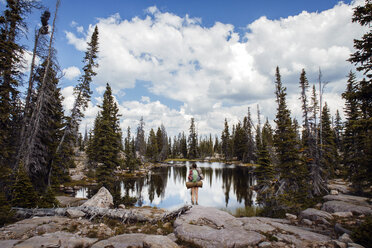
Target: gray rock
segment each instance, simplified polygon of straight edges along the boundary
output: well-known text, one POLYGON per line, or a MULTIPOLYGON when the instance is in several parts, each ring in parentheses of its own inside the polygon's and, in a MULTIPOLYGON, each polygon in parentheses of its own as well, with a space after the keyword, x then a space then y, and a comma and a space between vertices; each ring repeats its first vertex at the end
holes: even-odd
POLYGON ((21 241, 19 240, 0 240, 0 247, 3 248, 8 248, 15 247, 13 246, 19 242, 21 241))
POLYGON ((146 247, 159 248, 157 247, 174 248, 179 247, 177 244, 165 236, 154 235, 138 234, 124 234, 122 235, 115 236, 105 240, 103 240, 94 244, 91 248, 103 248, 109 246, 116 248, 137 247, 146 247))
POLYGON ((308 208, 300 213, 300 217, 302 218, 309 219, 315 221, 320 221, 324 222, 323 219, 333 220, 333 216, 330 213, 312 208, 308 208))
POLYGON ((336 190, 331 190, 330 193, 332 195, 337 195, 340 193, 336 190))
POLYGON ((268 241, 264 242, 263 242, 258 245, 258 247, 264 248, 268 247, 272 247, 272 246, 271 242, 266 242, 268 241))
POLYGON ((257 232, 244 230, 243 223, 236 218, 225 212, 211 207, 194 206, 190 211, 176 219, 174 223, 175 229, 174 233, 178 239, 203 247, 244 247, 256 245, 265 239, 265 237, 257 232))
POLYGON ((348 243, 348 248, 365 248, 365 247, 356 243, 348 243))
POLYGON ((61 207, 65 207, 69 206, 72 207, 76 207, 81 205, 88 200, 84 198, 78 198, 67 196, 56 196, 57 201, 58 200, 60 208, 61 207))
POLYGON ((351 243, 353 242, 349 235, 346 233, 345 233, 339 237, 338 240, 345 243, 351 243))
POLYGON ((83 204, 82 206, 88 206, 102 208, 111 208, 109 207, 113 206, 113 198, 111 194, 105 187, 101 187, 99 191, 90 199, 83 204))
POLYGON ((351 212, 334 212, 336 213, 332 213, 332 216, 340 218, 348 218, 353 216, 353 213, 351 212))
POLYGON ((372 207, 369 203, 369 198, 357 196, 348 195, 342 194, 334 195, 330 194, 332 195, 327 195, 323 197, 324 200, 329 201, 341 201, 350 203, 356 205, 367 206, 372 207))
POLYGON ((301 222, 302 224, 310 226, 313 224, 311 220, 307 219, 302 219, 301 222))
POLYGON ((328 201, 323 204, 322 210, 330 213, 339 212, 351 212, 354 214, 360 215, 363 214, 367 215, 372 214, 372 208, 365 206, 361 206, 352 204, 347 202, 339 201, 328 201))
POLYGON ((172 241, 175 242, 177 241, 177 238, 174 233, 171 233, 166 236, 172 241))
POLYGON ((66 212, 67 216, 71 218, 77 218, 84 217, 85 215, 85 213, 77 209, 68 209, 66 212))
POLYGON ((334 243, 335 248, 347 248, 347 244, 343 242, 337 240, 333 240, 333 245, 334 243))
POLYGON ((349 186, 342 184, 328 184, 327 187, 330 190, 336 190, 345 194, 347 194, 351 192, 351 188, 349 186))
POLYGON ((45 234, 41 236, 36 236, 26 240, 21 243, 14 246, 16 248, 34 248, 32 247, 38 248, 43 246, 46 247, 57 247, 74 248, 78 246, 84 247, 88 247, 98 240, 97 239, 85 238, 78 236, 79 235, 63 232, 57 232, 45 234))
POLYGON ((286 213, 285 215, 288 220, 293 220, 293 221, 297 219, 297 216, 289 213, 286 213))

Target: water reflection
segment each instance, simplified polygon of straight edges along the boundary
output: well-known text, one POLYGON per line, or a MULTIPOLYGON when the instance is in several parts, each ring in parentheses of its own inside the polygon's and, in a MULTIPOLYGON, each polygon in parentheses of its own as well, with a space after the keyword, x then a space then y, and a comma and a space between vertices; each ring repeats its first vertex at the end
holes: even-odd
MULTIPOLYGON (((249 187, 256 183, 254 176, 250 168, 243 167, 232 165, 228 165, 221 163, 206 163, 198 162, 197 164, 202 170, 205 177, 203 184, 203 188, 199 189, 199 204, 205 206, 210 206, 232 210, 241 207, 256 205, 255 194, 249 187)), ((173 166, 157 168, 145 177, 139 178, 127 178, 121 182, 121 196, 133 196, 138 197, 137 206, 155 206, 172 210, 191 202, 190 190, 187 189, 185 185, 190 166, 189 162, 181 164, 174 164, 173 166)))

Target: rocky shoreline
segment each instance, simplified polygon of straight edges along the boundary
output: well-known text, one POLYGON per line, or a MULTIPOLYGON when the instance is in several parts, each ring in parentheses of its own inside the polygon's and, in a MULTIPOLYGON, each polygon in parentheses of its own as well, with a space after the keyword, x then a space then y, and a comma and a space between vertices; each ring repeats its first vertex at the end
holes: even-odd
POLYGON ((350 189, 349 185, 341 180, 333 180, 329 186, 332 194, 324 196, 324 203, 302 211, 298 216, 287 214, 287 219, 278 219, 262 217, 247 217, 237 218, 223 211, 211 207, 197 206, 188 206, 172 212, 161 209, 147 207, 126 209, 109 209, 112 202, 112 197, 107 191, 103 190, 80 206, 46 210, 38 209, 29 210, 21 209, 17 210, 18 215, 28 218, 4 227, 0 229, 0 247, 116 247, 282 247, 312 247, 357 248, 364 247, 353 242, 350 237, 350 232, 346 227, 363 221, 366 215, 372 215, 371 199, 349 195, 350 189))

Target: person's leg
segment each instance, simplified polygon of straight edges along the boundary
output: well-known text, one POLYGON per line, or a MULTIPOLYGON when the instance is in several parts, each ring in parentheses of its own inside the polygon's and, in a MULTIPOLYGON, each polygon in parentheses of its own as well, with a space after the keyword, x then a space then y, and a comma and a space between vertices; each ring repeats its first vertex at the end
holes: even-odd
POLYGON ((191 200, 192 206, 194 203, 194 199, 195 195, 194 188, 193 186, 191 189, 191 200))
POLYGON ((198 187, 195 187, 195 200, 197 206, 198 204, 198 187))

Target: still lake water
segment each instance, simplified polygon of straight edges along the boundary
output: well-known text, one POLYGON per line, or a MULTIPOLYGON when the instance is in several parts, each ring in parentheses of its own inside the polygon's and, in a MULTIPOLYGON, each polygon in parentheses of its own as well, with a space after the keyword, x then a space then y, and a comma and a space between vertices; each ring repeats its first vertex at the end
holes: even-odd
MULTIPOLYGON (((200 167, 204 175, 203 187, 199 189, 199 205, 208 206, 234 211, 235 209, 247 206, 256 206, 256 193, 249 187, 255 185, 256 181, 251 168, 215 162, 210 163, 204 162, 197 162, 198 167, 200 167)), ((185 163, 176 163, 171 166, 156 168, 151 171, 147 176, 139 178, 130 178, 124 179, 121 183, 121 195, 135 196, 138 200, 136 206, 153 206, 170 210, 173 210, 191 203, 191 190, 186 188, 186 183, 191 163, 187 162, 185 163)), ((88 188, 84 188, 76 192, 76 197, 87 197, 88 188)))

